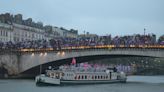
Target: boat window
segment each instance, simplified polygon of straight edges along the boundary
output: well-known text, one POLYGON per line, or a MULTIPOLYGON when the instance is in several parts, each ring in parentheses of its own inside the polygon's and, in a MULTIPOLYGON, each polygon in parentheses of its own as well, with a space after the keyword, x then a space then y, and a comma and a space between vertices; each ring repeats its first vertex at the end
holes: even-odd
POLYGON ((63 76, 66 74, 62 73, 62 77, 63 76))
POLYGON ((87 79, 87 75, 85 75, 85 79, 87 79))
POLYGON ((82 80, 84 78, 82 74, 82 80))
POLYGON ((56 73, 56 78, 59 79, 59 75, 60 74, 56 73))
POLYGON ((54 75, 54 73, 51 73, 52 78, 54 75))
POLYGON ((97 79, 97 76, 95 76, 95 79, 97 79))
POLYGON ((92 76, 92 79, 94 79, 94 76, 92 76))
POLYGON ((112 73, 110 71, 110 80, 112 77, 112 73))
POLYGON ((105 76, 102 76, 102 79, 105 79, 105 76))

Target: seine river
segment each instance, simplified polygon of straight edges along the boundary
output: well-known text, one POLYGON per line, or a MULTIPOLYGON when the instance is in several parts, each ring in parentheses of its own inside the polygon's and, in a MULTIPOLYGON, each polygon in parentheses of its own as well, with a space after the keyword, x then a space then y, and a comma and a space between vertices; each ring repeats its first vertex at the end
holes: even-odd
POLYGON ((72 85, 66 86, 50 86, 38 87, 35 85, 35 81, 31 79, 32 80, 22 79, 12 79, 0 80, 0 92, 164 92, 164 76, 129 76, 128 79, 127 83, 119 83, 107 84, 103 84, 85 85, 78 85, 70 86, 72 85))

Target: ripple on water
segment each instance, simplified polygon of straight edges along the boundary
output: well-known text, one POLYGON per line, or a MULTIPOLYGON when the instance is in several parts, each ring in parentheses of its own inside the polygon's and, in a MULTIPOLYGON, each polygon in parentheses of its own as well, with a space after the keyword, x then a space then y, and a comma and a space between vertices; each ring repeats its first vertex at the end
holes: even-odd
POLYGON ((164 92, 164 76, 129 76, 127 82, 128 83, 119 83, 107 84, 103 84, 85 85, 78 85, 60 86, 49 86, 37 87, 34 80, 27 80, 21 79, 23 80, 18 79, 12 80, 0 80, 0 92, 30 92, 28 91, 35 92, 164 92))
POLYGON ((149 83, 160 83, 160 84, 164 83, 164 76, 128 76, 127 81, 130 82, 136 82, 149 83))

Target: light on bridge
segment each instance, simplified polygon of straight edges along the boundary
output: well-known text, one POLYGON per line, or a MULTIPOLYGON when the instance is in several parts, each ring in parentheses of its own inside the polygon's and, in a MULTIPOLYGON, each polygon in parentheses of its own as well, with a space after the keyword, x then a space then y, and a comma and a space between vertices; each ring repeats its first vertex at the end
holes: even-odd
POLYGON ((40 53, 40 56, 44 55, 42 54, 44 53, 40 53))
POLYGON ((65 54, 64 50, 61 54, 63 57, 65 54))
POLYGON ((46 53, 45 51, 44 56, 47 56, 47 52, 46 53))
POLYGON ((60 55, 60 52, 57 52, 57 55, 60 55))
POLYGON ((31 56, 34 56, 34 54, 33 52, 31 56))
POLYGON ((57 52, 58 57, 59 55, 64 56, 65 54, 64 50, 63 52, 57 52))

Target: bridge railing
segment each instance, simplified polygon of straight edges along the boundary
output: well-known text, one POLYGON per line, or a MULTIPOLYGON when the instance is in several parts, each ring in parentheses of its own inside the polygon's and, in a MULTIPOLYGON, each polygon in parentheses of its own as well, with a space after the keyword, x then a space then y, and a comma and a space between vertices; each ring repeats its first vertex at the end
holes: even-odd
POLYGON ((119 49, 136 49, 134 50, 138 49, 142 50, 141 49, 143 50, 145 49, 160 50, 164 50, 164 45, 140 45, 136 46, 134 45, 130 45, 129 47, 122 45, 118 46, 114 45, 100 45, 98 46, 76 46, 68 47, 54 48, 49 48, 35 49, 31 48, 33 49, 20 49, 17 51, 24 52, 35 52, 40 51, 38 52, 42 51, 40 52, 45 51, 65 51, 69 50, 67 51, 78 50, 82 50, 97 49, 95 50, 102 49, 106 49, 110 50, 119 49))
POLYGON ((56 51, 76 51, 74 50, 78 51, 81 50, 79 51, 84 50, 91 50, 95 49, 97 50, 102 49, 100 50, 105 49, 112 50, 125 49, 129 49, 133 50, 133 49, 137 50, 135 49, 142 50, 148 49, 155 50, 164 50, 164 45, 132 45, 128 46, 122 45, 117 46, 115 45, 98 45, 94 46, 73 46, 67 47, 69 46, 64 47, 64 46, 60 48, 42 48, 38 49, 40 48, 36 48, 20 49, 0 49, 1 54, 3 52, 21 52, 19 53, 28 52, 41 52, 56 51))

